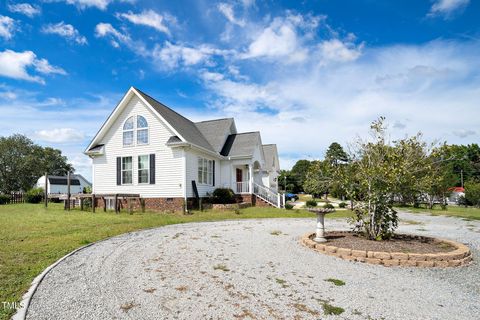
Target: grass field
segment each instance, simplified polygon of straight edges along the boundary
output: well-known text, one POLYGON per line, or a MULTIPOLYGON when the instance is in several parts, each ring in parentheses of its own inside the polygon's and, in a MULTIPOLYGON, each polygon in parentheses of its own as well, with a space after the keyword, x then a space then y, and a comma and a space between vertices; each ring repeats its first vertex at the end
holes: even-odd
MULTIPOLYGON (((18 302, 29 287, 33 279, 48 266, 69 252, 79 247, 98 240, 128 232, 143 229, 181 223, 232 219, 314 217, 312 213, 302 210, 282 210, 274 208, 261 208, 257 207, 242 209, 240 213, 212 211, 196 212, 190 215, 176 214, 144 213, 136 213, 132 215, 125 213, 118 214, 101 212, 93 213, 74 210, 66 212, 61 204, 50 204, 47 210, 42 205, 24 204, 0 205, 0 219, 1 223, 0 236, 0 319, 7 319, 13 314, 14 310, 4 308, 3 302, 18 302)), ((327 218, 338 218, 350 216, 351 212, 344 211, 336 213, 329 214, 327 218)), ((312 230, 316 226, 312 220, 312 230)))
POLYGON ((469 207, 467 208, 458 206, 454 206, 450 205, 451 206, 447 206, 447 210, 441 210, 441 208, 428 209, 422 208, 404 207, 400 207, 396 210, 416 213, 425 213, 433 215, 441 215, 457 217, 466 219, 475 220, 480 220, 480 208, 475 208, 469 207))

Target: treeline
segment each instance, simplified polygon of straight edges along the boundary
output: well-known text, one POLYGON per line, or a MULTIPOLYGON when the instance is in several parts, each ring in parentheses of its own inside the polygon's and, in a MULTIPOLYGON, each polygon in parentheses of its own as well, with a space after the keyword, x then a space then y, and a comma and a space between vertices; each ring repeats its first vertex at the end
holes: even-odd
MULTIPOLYGON (((421 134, 389 143, 384 142, 375 159, 370 157, 369 161, 377 166, 386 166, 384 179, 392 179, 390 196, 392 201, 404 205, 417 205, 421 203, 427 203, 430 207, 437 203, 444 202, 449 195, 452 187, 459 187, 464 186, 466 190, 466 196, 460 200, 459 204, 480 206, 480 148, 477 144, 463 145, 433 145, 423 142, 421 134)), ((373 145, 365 141, 357 141, 351 145, 363 145, 347 154, 339 143, 335 142, 331 144, 326 153, 324 160, 300 160, 289 170, 283 170, 279 178, 279 186, 285 191, 295 193, 304 192, 318 196, 328 194, 338 198, 349 198, 349 189, 361 183, 356 176, 356 166, 365 165, 362 153, 373 145)))
POLYGON ((26 136, 17 134, 7 137, 0 137, 0 193, 8 193, 18 191, 25 191, 30 190, 41 176, 48 172, 49 175, 66 175, 69 171, 74 172, 73 166, 67 162, 67 158, 63 156, 60 150, 48 147, 43 147, 36 144, 26 136))

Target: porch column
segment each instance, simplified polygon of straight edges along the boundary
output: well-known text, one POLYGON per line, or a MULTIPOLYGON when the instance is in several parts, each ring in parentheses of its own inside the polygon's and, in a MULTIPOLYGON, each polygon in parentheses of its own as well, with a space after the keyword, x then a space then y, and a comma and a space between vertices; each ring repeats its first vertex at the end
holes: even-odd
POLYGON ((253 194, 253 189, 254 191, 253 184, 253 165, 251 164, 249 164, 249 193, 252 194, 253 194))

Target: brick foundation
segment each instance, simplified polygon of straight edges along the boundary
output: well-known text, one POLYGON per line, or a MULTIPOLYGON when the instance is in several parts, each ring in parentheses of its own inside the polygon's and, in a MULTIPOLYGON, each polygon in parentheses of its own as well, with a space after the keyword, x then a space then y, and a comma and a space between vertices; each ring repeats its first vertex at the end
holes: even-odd
MULTIPOLYGON (((184 198, 178 197, 172 197, 170 198, 141 198, 145 203, 145 210, 164 212, 184 212, 184 198)), ((242 203, 253 206, 264 207, 272 206, 270 204, 252 194, 243 194, 239 195, 236 195, 236 203, 238 204, 242 203)), ((129 204, 133 210, 137 211, 141 210, 141 203, 139 199, 123 199, 119 198, 118 200, 121 211, 128 210, 129 204)), ((188 210, 197 210, 199 205, 197 199, 193 198, 188 198, 187 203, 188 210)), ((95 205, 97 209, 103 210, 105 204, 103 198, 97 197, 95 200, 95 205)), ((209 204, 204 203, 204 208, 209 204)))

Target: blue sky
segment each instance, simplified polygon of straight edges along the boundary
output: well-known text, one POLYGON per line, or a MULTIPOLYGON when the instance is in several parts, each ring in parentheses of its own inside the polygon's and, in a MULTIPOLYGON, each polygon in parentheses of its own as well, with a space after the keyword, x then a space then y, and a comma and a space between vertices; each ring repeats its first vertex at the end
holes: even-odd
POLYGON ((387 117, 393 138, 422 131, 427 140, 463 144, 478 143, 480 139, 480 0, 426 0, 379 1, 369 0, 266 1, 251 0, 221 1, 62 0, 21 1, 6 0, 0 3, 0 135, 25 134, 40 144, 61 148, 80 173, 90 178, 90 160, 81 153, 130 85, 136 86, 193 120, 232 116, 236 118, 238 129, 242 131, 262 130, 263 143, 278 143, 282 168, 288 168, 299 158, 322 158, 328 145, 335 140, 344 145, 357 136, 365 134, 371 121, 382 115, 387 117))

